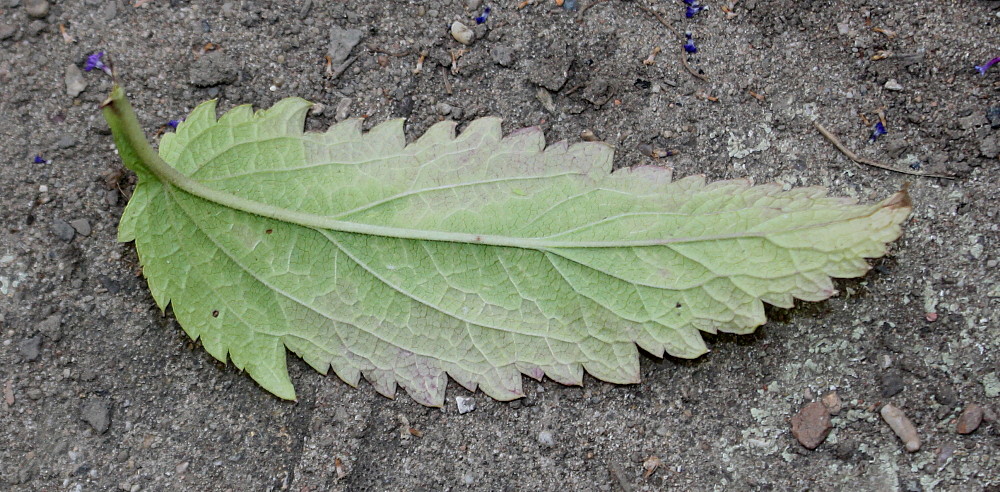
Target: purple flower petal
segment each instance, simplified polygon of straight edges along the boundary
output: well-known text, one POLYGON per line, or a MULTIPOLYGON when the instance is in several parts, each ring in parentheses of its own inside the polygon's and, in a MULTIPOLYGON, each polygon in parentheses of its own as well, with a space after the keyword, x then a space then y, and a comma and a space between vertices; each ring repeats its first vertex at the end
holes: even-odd
POLYGON ((887 134, 887 130, 881 121, 874 125, 872 134, 869 138, 870 142, 875 142, 879 136, 887 134))
POLYGON ((1000 62, 1000 57, 996 57, 986 63, 986 64, 979 66, 978 65, 974 67, 982 76, 985 76, 987 71, 994 65, 1000 62))

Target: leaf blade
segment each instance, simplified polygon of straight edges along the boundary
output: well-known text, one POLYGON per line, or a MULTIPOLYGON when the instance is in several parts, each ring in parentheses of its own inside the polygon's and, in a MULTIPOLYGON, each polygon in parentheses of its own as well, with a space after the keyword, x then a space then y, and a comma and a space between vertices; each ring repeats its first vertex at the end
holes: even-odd
POLYGON ((171 303, 182 327, 220 360, 230 359, 270 391, 284 398, 294 398, 283 355, 286 346, 323 374, 330 368, 352 386, 364 375, 382 395, 394 396, 397 383, 423 405, 442 405, 448 374, 464 386, 503 400, 521 397, 521 374, 581 385, 583 370, 609 382, 638 383, 638 346, 656 355, 695 357, 708 350, 697 331, 747 333, 765 321, 762 300, 786 307, 796 298, 821 301, 834 293, 830 276, 857 276, 868 269, 863 258, 883 255, 911 208, 904 192, 875 205, 856 205, 815 188, 784 191, 774 185, 752 186, 743 180, 707 184, 700 176, 671 181, 666 171, 641 168, 609 174, 612 148, 595 143, 545 145, 538 128, 501 136, 499 119, 478 119, 456 136, 453 123, 435 125, 416 141, 406 146, 399 119, 361 133, 359 121, 341 123, 322 134, 302 132, 308 102, 291 98, 257 114, 242 106, 216 119, 214 102, 199 105, 173 138, 164 138, 158 158, 138 140, 138 123, 129 120, 122 94, 105 110, 125 162, 141 179, 121 221, 119 240, 134 240, 155 300, 163 310, 171 303))

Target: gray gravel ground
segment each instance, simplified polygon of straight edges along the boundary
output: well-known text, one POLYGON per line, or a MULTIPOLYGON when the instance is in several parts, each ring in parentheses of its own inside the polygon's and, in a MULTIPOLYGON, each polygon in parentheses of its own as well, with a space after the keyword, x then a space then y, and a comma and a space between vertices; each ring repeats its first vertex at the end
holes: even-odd
POLYGON ((114 0, 0 0, 0 339, 0 488, 7 490, 846 490, 1000 490, 1000 327, 998 204, 1000 200, 1000 65, 981 77, 972 67, 1000 55, 1000 2, 740 0, 727 16, 719 0, 693 19, 684 18, 682 1, 610 0, 583 11, 588 1, 534 2, 519 9, 516 0, 495 2, 486 24, 475 26, 482 1, 149 1, 139 8, 114 0), (405 115, 410 139, 444 117, 463 122, 484 114, 504 117, 506 130, 540 124, 551 140, 576 140, 585 129, 617 147, 617 167, 650 162, 674 168, 676 177, 702 173, 713 179, 750 177, 759 182, 828 186, 836 193, 871 202, 908 184, 916 206, 904 236, 866 278, 837 282, 842 295, 826 302, 768 312, 772 320, 753 336, 710 336, 711 353, 696 361, 642 359, 642 385, 616 386, 588 378, 583 388, 529 382, 525 399, 503 404, 451 385, 447 408, 423 408, 404 395, 389 401, 364 383, 357 390, 289 358, 300 401, 278 401, 232 367, 214 360, 153 306, 131 245, 115 243, 116 223, 134 180, 122 170, 97 106, 111 87, 107 76, 80 71, 88 54, 109 51, 148 133, 156 133, 204 100, 217 96, 223 109, 247 102, 265 108, 284 96, 301 96, 322 105, 307 125, 321 130, 340 117, 366 115, 371 123, 405 115), (791 435, 792 416, 833 389, 843 402, 827 439, 810 452, 791 435), (901 175, 851 163, 810 126, 814 116, 861 154, 901 168, 956 175, 953 181, 901 175), (878 414, 884 402, 902 409, 917 428, 923 447, 910 454, 878 414), (956 433, 956 418, 973 403, 983 406, 986 421, 969 435, 956 433), (683 31, 690 31, 700 51, 685 58, 707 81, 692 76, 680 62, 683 31), (456 19, 472 27, 476 39, 467 47, 452 40, 447 27, 456 19), (335 80, 326 72, 326 55, 346 61, 356 58, 335 80), (879 109, 885 114, 888 135, 867 142, 879 109), (459 415, 454 396, 475 398, 476 410, 459 415), (638 6, 654 3, 676 35, 638 6), (649 65, 643 63, 657 45, 663 49, 649 65), (653 159, 659 149, 674 155, 653 159))

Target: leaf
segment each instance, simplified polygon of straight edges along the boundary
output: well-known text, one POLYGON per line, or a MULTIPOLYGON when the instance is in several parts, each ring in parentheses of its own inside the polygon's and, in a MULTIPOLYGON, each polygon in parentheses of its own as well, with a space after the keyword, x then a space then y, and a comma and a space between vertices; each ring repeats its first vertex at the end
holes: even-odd
POLYGON ((174 134, 163 135, 158 156, 147 142, 120 87, 104 105, 121 157, 140 179, 120 222, 119 241, 134 241, 154 299, 162 310, 170 304, 183 329, 221 362, 229 359, 282 399, 296 397, 286 370, 286 347, 323 374, 332 368, 341 379, 356 386, 363 375, 380 393, 392 397, 398 383, 420 404, 442 406, 448 374, 462 386, 504 401, 522 396, 521 375, 580 385, 584 371, 614 384, 639 382, 638 346, 657 356, 697 357, 707 351, 699 332, 749 333, 765 321, 763 303, 791 308, 794 298, 817 302, 836 293, 830 277, 857 277, 869 270, 865 258, 882 256, 912 208, 904 191, 876 205, 858 205, 814 187, 783 191, 779 185, 752 186, 743 180, 708 183, 699 175, 672 182, 668 170, 646 166, 609 173, 614 150, 603 143, 557 143, 546 147, 540 129, 530 127, 503 137, 497 118, 475 119, 456 137, 454 122, 437 123, 413 143, 405 144, 402 120, 386 121, 363 134, 360 120, 344 121, 324 133, 302 132, 309 103, 292 97, 258 113, 243 105, 216 119, 214 100, 199 105, 174 134))

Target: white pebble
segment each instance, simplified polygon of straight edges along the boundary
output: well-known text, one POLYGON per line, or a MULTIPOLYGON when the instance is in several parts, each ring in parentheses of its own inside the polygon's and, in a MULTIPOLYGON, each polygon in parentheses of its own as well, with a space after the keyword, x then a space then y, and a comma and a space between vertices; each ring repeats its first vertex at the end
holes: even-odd
POLYGON ((464 414, 473 411, 476 407, 476 403, 474 399, 470 397, 456 397, 455 400, 460 414, 464 414))
POLYGON ((880 411, 882 417, 894 432, 903 442, 906 450, 911 453, 919 450, 921 446, 920 439, 916 429, 912 423, 905 415, 902 410, 890 404, 885 404, 880 411))
POLYGON ((539 443, 547 447, 554 447, 556 443, 552 434, 550 431, 540 431, 537 437, 539 443))
POLYGON ((471 44, 474 40, 475 34, 472 30, 461 22, 456 21, 452 23, 450 31, 453 38, 460 43, 467 45, 471 44))

